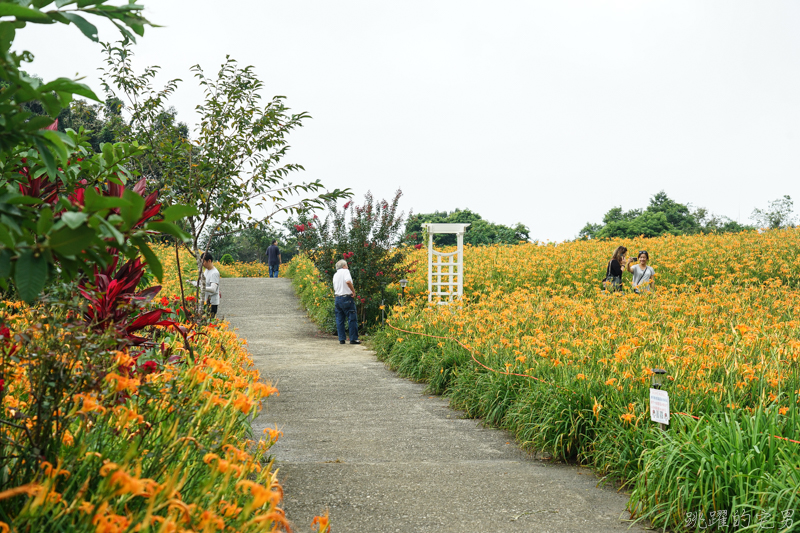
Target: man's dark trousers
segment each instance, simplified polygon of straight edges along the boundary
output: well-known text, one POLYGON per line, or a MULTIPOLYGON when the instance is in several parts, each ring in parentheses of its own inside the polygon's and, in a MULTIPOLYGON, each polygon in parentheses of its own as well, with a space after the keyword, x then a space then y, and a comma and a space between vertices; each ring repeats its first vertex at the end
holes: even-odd
POLYGON ((350 342, 354 342, 358 340, 358 327, 355 302, 353 296, 335 296, 335 314, 338 337, 340 342, 345 342, 345 318, 348 321, 350 338, 350 342))

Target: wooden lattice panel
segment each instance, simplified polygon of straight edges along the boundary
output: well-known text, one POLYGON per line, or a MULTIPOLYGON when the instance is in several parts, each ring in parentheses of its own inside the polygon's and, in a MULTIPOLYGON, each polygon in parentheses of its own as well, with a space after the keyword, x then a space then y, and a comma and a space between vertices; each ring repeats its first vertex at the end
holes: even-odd
POLYGON ((463 240, 464 232, 469 224, 427 224, 428 234, 428 287, 429 301, 441 304, 448 304, 463 295, 463 240), (433 247, 434 233, 455 233, 457 237, 457 251, 447 253, 436 251, 433 247))

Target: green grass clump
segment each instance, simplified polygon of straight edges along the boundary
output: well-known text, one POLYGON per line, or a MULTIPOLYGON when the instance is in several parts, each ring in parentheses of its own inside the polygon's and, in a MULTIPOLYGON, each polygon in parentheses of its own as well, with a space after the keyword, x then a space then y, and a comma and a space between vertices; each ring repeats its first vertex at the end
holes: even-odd
POLYGON ((787 532, 800 531, 800 445, 775 437, 784 437, 799 441, 798 417, 796 408, 787 416, 780 416, 775 409, 759 408, 750 412, 746 410, 730 411, 696 420, 685 416, 675 416, 670 430, 661 434, 656 445, 644 451, 640 460, 641 470, 636 477, 633 493, 629 505, 641 520, 649 520, 655 527, 665 528, 680 525, 687 530, 754 531, 787 532))

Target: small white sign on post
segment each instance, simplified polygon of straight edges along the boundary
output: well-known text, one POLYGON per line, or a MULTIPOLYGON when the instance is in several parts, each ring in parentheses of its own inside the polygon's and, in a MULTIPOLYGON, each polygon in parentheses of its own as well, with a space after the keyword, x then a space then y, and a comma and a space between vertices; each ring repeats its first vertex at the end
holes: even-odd
POLYGON ((650 388, 650 415, 653 422, 669 425, 670 414, 669 399, 667 391, 650 388))

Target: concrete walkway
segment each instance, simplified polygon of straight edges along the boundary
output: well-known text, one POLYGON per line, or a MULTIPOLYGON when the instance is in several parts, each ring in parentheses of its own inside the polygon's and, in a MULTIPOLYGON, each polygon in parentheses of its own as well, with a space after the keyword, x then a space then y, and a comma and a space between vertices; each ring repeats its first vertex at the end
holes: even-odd
POLYGON ((620 532, 628 530, 625 496, 608 487, 597 487, 598 479, 587 469, 536 460, 520 450, 509 433, 481 427, 480 421, 461 418, 462 414, 449 408, 446 400, 425 393, 425 386, 397 377, 364 346, 340 345, 335 337, 318 331, 305 315, 288 279, 222 279, 223 298, 219 312, 246 338, 254 360, 264 379, 277 384, 281 396, 271 398, 255 426, 258 435, 264 427, 277 425, 285 434, 273 448, 286 497, 284 507, 297 532, 308 531, 312 517, 329 509, 334 533, 373 532, 427 533, 432 532, 557 532, 582 533, 620 532))

